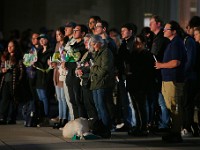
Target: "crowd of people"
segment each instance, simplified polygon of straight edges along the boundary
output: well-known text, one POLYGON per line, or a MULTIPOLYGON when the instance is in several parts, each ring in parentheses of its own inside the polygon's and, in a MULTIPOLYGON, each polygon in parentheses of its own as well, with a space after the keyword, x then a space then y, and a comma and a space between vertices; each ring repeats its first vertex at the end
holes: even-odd
POLYGON ((28 102, 26 117, 29 118, 34 116, 35 120, 31 122, 26 121, 25 126, 48 125, 50 119, 57 122, 54 124, 54 128, 62 128, 69 121, 81 117, 89 119, 91 132, 103 138, 111 138, 111 131, 122 131, 126 132, 131 136, 146 136, 151 132, 162 136, 162 140, 168 142, 181 142, 183 136, 200 136, 200 130, 200 38, 200 16, 193 16, 188 22, 186 29, 181 28, 178 22, 172 20, 164 24, 162 20, 159 16, 155 15, 151 17, 149 27, 144 27, 138 35, 137 30, 137 26, 133 23, 125 23, 120 27, 120 31, 114 28, 109 30, 109 23, 98 16, 91 16, 87 25, 68 22, 63 26, 58 27, 55 32, 43 30, 39 33, 30 30, 26 31, 22 37, 16 36, 12 36, 8 41, 1 39, 0 42, 1 53, 0 86, 0 125, 12 124, 16 124, 17 112, 19 103, 23 100, 28 102), (58 103, 58 117, 54 118, 50 118, 49 112, 50 106, 49 100, 56 96, 58 103), (195 113, 199 114, 195 119, 195 113))

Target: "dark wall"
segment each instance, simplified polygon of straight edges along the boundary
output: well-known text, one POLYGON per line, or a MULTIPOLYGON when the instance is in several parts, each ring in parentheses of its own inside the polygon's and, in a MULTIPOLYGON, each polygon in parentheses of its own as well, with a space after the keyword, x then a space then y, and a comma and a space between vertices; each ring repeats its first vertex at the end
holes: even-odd
POLYGON ((1 0, 0 3, 0 31, 4 30, 3 29, 4 21, 4 0, 1 0))
POLYGON ((40 26, 44 26, 46 22, 46 9, 45 4, 46 6, 46 0, 22 0, 10 1, 12 0, 5 0, 4 5, 4 12, 3 19, 4 17, 3 29, 6 34, 9 34, 9 31, 14 29, 25 30, 29 28, 33 29, 34 30, 38 30, 39 25, 40 26))
POLYGON ((2 29, 6 35, 4 36, 8 36, 10 30, 17 29, 21 31, 25 30, 29 28, 33 29, 34 31, 38 31, 40 27, 45 26, 49 29, 56 29, 59 25, 64 25, 66 21, 74 21, 78 23, 82 23, 87 24, 89 16, 93 15, 97 15, 101 16, 105 20, 106 20, 110 23, 110 27, 115 27, 120 28, 121 25, 127 22, 132 22, 136 24, 140 29, 143 27, 144 13, 155 13, 159 14, 164 15, 165 18, 169 18, 170 10, 168 5, 170 1, 166 0, 159 1, 157 0, 110 0, 13 0, 1 0, 0 4, 0 29, 2 29))

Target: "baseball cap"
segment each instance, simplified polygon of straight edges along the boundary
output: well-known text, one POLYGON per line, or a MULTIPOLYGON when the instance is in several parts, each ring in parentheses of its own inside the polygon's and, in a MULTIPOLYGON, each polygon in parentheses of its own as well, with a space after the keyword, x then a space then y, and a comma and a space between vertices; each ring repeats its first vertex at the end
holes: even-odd
POLYGON ((40 34, 38 38, 37 37, 38 40, 42 38, 48 39, 48 36, 45 34, 40 34))

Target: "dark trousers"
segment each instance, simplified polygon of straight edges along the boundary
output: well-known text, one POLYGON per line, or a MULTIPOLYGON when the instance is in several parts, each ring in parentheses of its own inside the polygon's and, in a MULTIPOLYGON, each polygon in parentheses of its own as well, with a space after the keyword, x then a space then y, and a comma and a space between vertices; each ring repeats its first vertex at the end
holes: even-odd
POLYGON ((84 105, 81 95, 81 91, 80 80, 76 79, 72 79, 71 81, 72 82, 67 84, 70 100, 70 101, 72 104, 73 111, 74 115, 74 119, 81 117, 87 118, 86 111, 84 107, 84 105))
POLYGON ((0 107, 0 115, 2 119, 7 120, 11 120, 15 121, 16 120, 17 110, 17 102, 16 104, 15 98, 13 94, 13 89, 12 89, 13 87, 12 82, 6 82, 3 84, 2 91, 2 97, 0 107))
POLYGON ((110 89, 109 90, 106 96, 106 101, 105 102, 108 113, 108 115, 109 115, 111 120, 111 124, 114 125, 116 124, 116 117, 117 119, 116 115, 117 117, 116 112, 116 107, 114 103, 113 94, 113 89, 112 88, 110 89))
POLYGON ((142 130, 146 130, 147 124, 147 116, 146 101, 146 93, 142 91, 138 91, 130 90, 132 91, 128 91, 130 92, 130 96, 132 100, 133 106, 135 110, 136 114, 136 119, 137 127, 142 130))
POLYGON ((30 95, 29 99, 31 104, 31 110, 35 112, 36 111, 36 107, 35 107, 37 102, 38 102, 39 99, 37 93, 35 85, 35 79, 33 78, 28 78, 28 83, 29 87, 30 95))
POLYGON ((93 118, 94 120, 98 120, 98 116, 97 112, 93 98, 92 92, 88 87, 84 86, 82 86, 82 90, 84 105, 86 109, 88 117, 89 118, 93 118))
POLYGON ((182 119, 182 128, 186 129, 190 131, 191 131, 191 125, 193 124, 194 120, 194 101, 197 89, 196 81, 195 80, 193 81, 187 81, 185 82, 184 91, 184 97, 182 103, 181 101, 182 105, 182 116, 185 116, 182 119))

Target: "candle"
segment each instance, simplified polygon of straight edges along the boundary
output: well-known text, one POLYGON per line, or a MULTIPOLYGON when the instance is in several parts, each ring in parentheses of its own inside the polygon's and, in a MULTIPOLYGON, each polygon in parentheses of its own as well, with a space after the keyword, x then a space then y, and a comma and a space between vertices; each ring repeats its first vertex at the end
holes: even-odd
POLYGON ((7 66, 6 61, 5 60, 5 70, 7 66))
POLYGON ((157 60, 154 54, 153 57, 155 61, 156 63, 157 61, 157 60))

